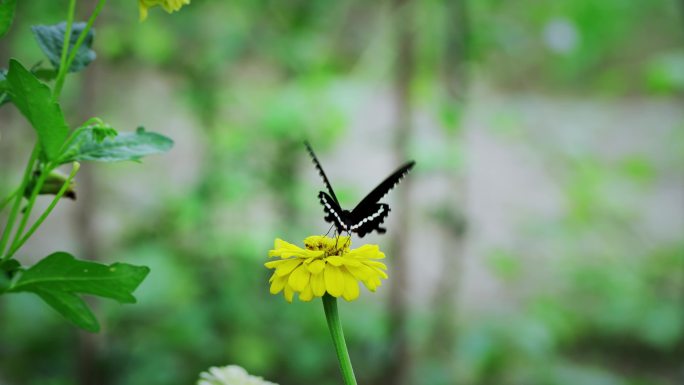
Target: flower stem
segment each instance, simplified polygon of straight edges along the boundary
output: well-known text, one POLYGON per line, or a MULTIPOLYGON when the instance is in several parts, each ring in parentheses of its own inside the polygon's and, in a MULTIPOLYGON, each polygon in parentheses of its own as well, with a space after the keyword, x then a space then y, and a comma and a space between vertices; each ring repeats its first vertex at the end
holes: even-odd
POLYGON ((339 317, 336 298, 326 293, 322 298, 327 322, 333 341, 345 385, 355 385, 357 384, 346 345, 342 327, 339 317))

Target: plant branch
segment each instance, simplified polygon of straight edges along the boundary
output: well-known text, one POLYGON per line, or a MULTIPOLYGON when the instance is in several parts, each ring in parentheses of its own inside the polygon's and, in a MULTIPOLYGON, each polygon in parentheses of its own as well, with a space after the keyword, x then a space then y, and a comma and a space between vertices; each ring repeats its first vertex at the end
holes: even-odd
POLYGON ((55 88, 53 91, 53 101, 57 102, 59 98, 68 69, 66 65, 69 52, 70 43, 76 5, 76 0, 70 0, 69 5, 64 39, 63 42, 59 68, 55 88))
MULTIPOLYGON (((14 203, 2 234, 2 238, 0 238, 0 255, 3 255, 6 246, 10 236, 19 211, 24 192, 28 184, 34 167, 40 152, 40 148, 38 143, 36 143, 26 167, 21 184, 14 198, 14 203)), ((1 260, 9 258, 8 256, 4 256, 1 260)))
POLYGON ((70 174, 51 203, 38 219, 31 227, 23 237, 19 240, 17 244, 13 245, 7 255, 7 258, 11 258, 35 232, 50 214, 58 202, 67 191, 73 179, 80 169, 80 165, 78 162, 74 162, 70 174))
MULTIPOLYGON (((71 50, 67 60, 64 66, 64 74, 60 77, 58 77, 55 87, 55 100, 59 98, 62 90, 66 75, 78 52, 78 50, 85 40, 99 14, 106 3, 106 0, 99 0, 85 27, 81 32, 76 42, 71 50)), ((60 73, 62 72, 62 68, 60 68, 60 73)))
POLYGON ((28 199, 28 202, 26 207, 22 213, 22 217, 13 240, 10 245, 10 250, 12 250, 20 239, 25 229, 37 197, 41 190, 51 170, 52 166, 47 162, 41 171, 28 199))
POLYGON ((19 189, 17 189, 5 198, 0 205, 0 211, 3 210, 6 206, 8 204, 14 199, 16 195, 19 191, 19 189))

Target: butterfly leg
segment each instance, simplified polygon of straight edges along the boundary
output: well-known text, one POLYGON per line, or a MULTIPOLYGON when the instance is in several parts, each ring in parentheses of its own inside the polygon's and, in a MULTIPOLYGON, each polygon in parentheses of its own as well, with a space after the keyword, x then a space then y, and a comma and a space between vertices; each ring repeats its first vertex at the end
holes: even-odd
POLYGON ((329 235, 335 225, 334 226, 334 222, 329 229, 325 234, 326 238, 329 235))

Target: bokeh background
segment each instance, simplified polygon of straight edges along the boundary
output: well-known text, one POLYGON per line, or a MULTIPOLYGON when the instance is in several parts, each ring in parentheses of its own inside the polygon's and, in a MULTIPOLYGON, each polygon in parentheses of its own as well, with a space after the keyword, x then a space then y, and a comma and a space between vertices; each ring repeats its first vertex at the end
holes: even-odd
MULTIPOLYGON (((285 300, 268 294, 267 252, 276 236, 295 241, 328 231, 315 195, 322 187, 301 142, 310 140, 343 203, 351 207, 402 161, 415 158, 418 166, 386 199, 392 206, 387 235, 364 238, 387 251, 390 279, 373 295, 363 290, 361 300, 339 305, 359 384, 476 385, 674 385, 684 383, 684 2, 672 0, 560 0, 556 1, 444 0, 331 1, 271 0, 201 1, 170 16, 156 9, 145 23, 138 23, 136 0, 109 2, 96 26, 97 61, 82 73, 69 78, 63 99, 69 121, 75 125, 96 114, 120 130, 134 130, 139 124, 175 139, 173 151, 138 164, 86 165, 78 178, 78 201, 63 201, 20 257, 26 264, 59 249, 102 262, 121 261, 151 266, 151 274, 137 292, 137 305, 93 301, 104 330, 96 335, 79 332, 31 294, 4 296, 0 299, 0 385, 188 385, 210 365, 238 364, 281 385, 341 383, 320 302, 285 304, 285 300)), ((30 64, 42 59, 29 27, 63 20, 66 1, 20 1, 12 32, 0 42, 2 64, 12 56, 30 64)), ((0 108, 0 187, 17 184, 34 135, 12 106, 0 108)), ((95 4, 81 0, 78 11, 84 19, 95 4)))

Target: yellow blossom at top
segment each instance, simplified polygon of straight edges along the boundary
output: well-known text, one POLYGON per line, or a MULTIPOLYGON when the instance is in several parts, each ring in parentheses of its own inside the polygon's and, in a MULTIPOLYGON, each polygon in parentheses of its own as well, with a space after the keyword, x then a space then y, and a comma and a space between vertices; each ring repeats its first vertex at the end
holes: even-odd
POLYGON ((376 260, 386 258, 377 245, 364 245, 356 249, 350 250, 351 241, 349 236, 341 236, 334 238, 323 236, 310 236, 304 240, 305 248, 303 249, 280 239, 275 240, 274 249, 269 251, 269 257, 279 257, 279 260, 267 262, 265 266, 270 269, 276 269, 270 279, 271 286, 270 290, 271 294, 279 294, 282 290, 287 301, 292 302, 294 293, 298 293, 301 301, 310 301, 315 297, 322 297, 326 292, 334 297, 342 297, 349 302, 359 297, 359 280, 371 291, 375 291, 377 287, 381 285, 381 279, 388 278, 384 271, 388 267, 376 260))
POLYGON ((139 0, 140 21, 144 21, 147 17, 148 13, 148 9, 157 6, 161 6, 166 12, 171 13, 177 11, 184 5, 190 4, 190 0, 139 0))

